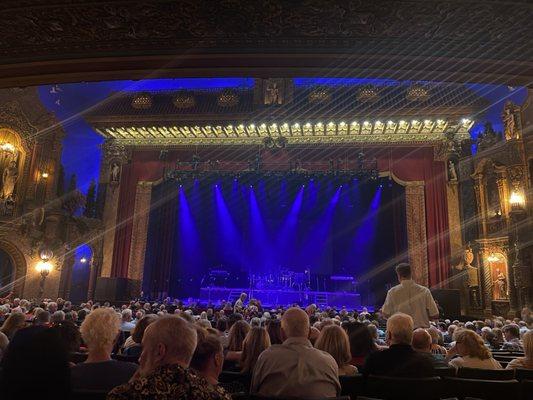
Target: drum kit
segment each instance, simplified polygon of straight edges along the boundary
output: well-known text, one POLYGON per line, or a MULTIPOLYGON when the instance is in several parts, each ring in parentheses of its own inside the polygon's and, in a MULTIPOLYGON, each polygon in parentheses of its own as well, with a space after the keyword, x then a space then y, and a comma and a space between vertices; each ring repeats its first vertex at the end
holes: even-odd
POLYGON ((298 272, 285 268, 280 268, 279 273, 275 274, 274 273, 254 274, 250 275, 250 288, 262 290, 266 289, 273 290, 289 290, 304 291, 310 289, 310 271, 308 268, 303 272, 298 272))

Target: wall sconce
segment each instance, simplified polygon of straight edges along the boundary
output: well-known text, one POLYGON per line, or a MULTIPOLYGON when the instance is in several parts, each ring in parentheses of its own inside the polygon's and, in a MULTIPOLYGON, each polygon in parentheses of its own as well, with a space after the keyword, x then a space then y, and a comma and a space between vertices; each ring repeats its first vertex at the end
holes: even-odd
POLYGON ((36 266, 36 270, 40 273, 41 277, 39 288, 39 298, 42 298, 44 293, 44 288, 46 279, 52 270, 53 266, 50 260, 53 256, 53 251, 49 249, 42 249, 39 253, 40 260, 36 266))
POLYGON ((36 266, 37 271, 40 273, 42 278, 45 279, 49 274, 53 268, 51 263, 48 261, 39 261, 36 266))
POLYGON ((510 204, 513 209, 520 209, 524 208, 525 203, 525 199, 523 195, 517 191, 513 191, 510 196, 509 200, 510 204))
POLYGON ((10 153, 15 153, 15 146, 14 146, 10 143, 4 143, 0 144, 0 150, 7 151, 12 152, 10 153))
POLYGON ((49 177, 49 173, 47 172, 42 172, 41 174, 41 178, 43 179, 47 179, 49 177))
POLYGON ((80 260, 81 263, 83 264, 87 263, 87 259, 86 257, 82 257, 80 260))

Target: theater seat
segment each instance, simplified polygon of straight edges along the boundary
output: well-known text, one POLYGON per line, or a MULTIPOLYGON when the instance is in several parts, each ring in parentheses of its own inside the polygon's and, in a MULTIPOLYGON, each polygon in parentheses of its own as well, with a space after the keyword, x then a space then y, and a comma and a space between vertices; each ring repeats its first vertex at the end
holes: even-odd
POLYGON ((227 392, 231 394, 240 393, 248 393, 249 391, 251 380, 251 374, 243 374, 238 372, 228 371, 223 371, 219 376, 219 386, 223 387, 227 392))
POLYGON ((122 361, 134 363, 139 363, 139 356, 131 356, 120 354, 112 354, 111 358, 118 361, 122 361))
POLYGON ((528 380, 533 381, 533 369, 515 369, 515 379, 517 379, 519 381, 528 380))
MULTIPOLYGON (((307 398, 299 397, 269 397, 240 393, 242 394, 238 394, 232 395, 232 400, 308 400, 307 398)), ((311 400, 350 400, 350 396, 342 396, 338 397, 330 398, 332 397, 324 398, 314 398, 311 400)))
POLYGON ((442 378, 443 377, 452 377, 456 376, 456 369, 453 367, 449 367, 445 368, 435 368, 434 370, 436 375, 442 378))
POLYGON ((70 398, 73 400, 105 400, 107 396, 108 392, 106 391, 74 391, 71 396, 70 398))
POLYGON ((511 369, 507 370, 493 370, 470 368, 459 368, 457 372, 457 377, 462 378, 470 379, 493 380, 510 380, 514 379, 514 370, 511 369))
POLYGON ((519 399, 520 389, 520 383, 515 380, 507 380, 501 381, 458 378, 451 377, 443 379, 444 394, 446 398, 451 398, 455 397, 461 400, 469 397, 473 397, 478 399, 487 400, 519 399))
POLYGON ((400 399, 421 400, 440 400, 442 391, 441 377, 415 378, 385 377, 379 376, 370 376, 367 380, 364 395, 368 397, 390 400, 400 399))
POLYGON ((531 400, 533 397, 533 380, 525 380, 521 382, 521 390, 522 400, 531 400))
POLYGON ((359 374, 353 376, 340 376, 339 379, 341 386, 341 394, 344 395, 350 396, 351 399, 356 399, 360 394, 364 393, 365 381, 363 375, 359 374))
POLYGON ((75 352, 69 354, 69 361, 75 364, 79 364, 80 363, 85 362, 88 356, 88 353, 75 352))

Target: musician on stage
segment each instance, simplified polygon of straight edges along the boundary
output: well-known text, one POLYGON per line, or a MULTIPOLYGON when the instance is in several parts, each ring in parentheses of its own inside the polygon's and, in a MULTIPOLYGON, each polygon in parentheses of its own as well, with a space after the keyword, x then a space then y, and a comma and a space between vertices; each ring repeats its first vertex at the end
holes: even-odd
POLYGON ((247 297, 247 294, 243 292, 236 301, 234 305, 234 313, 241 313, 244 307, 244 303, 247 297))

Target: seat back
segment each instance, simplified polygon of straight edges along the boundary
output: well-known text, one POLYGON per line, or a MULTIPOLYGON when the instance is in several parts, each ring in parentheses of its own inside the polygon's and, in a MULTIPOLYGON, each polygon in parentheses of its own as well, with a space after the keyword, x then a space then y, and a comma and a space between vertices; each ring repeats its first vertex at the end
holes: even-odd
POLYGON ((533 380, 525 380, 521 382, 521 395, 522 400, 530 400, 533 395, 533 380))
POLYGON ((75 364, 78 364, 86 361, 88 355, 87 353, 75 352, 69 354, 69 361, 75 364))
POLYGON ((71 399, 74 400, 105 400, 107 397, 108 392, 104 391, 74 391, 71 395, 71 399))
POLYGON ((118 361, 122 361, 134 363, 139 363, 139 356, 132 356, 121 354, 112 354, 111 358, 118 361))
POLYGON ((365 390, 365 396, 376 398, 389 400, 409 398, 411 400, 440 400, 442 391, 442 382, 440 377, 417 378, 409 378, 374 376, 370 376, 367 380, 365 390))
POLYGON ((517 381, 529 380, 533 381, 533 369, 516 369, 515 372, 515 379, 519 380, 517 381))
POLYGON ((434 370, 436 375, 442 378, 443 377, 452 377, 456 376, 456 369, 453 367, 449 367, 445 368, 435 368, 434 370))
POLYGON ((339 376, 339 381, 341 385, 341 394, 344 395, 349 396, 353 399, 355 399, 364 392, 365 385, 365 381, 363 375, 359 374, 353 376, 339 376))
MULTIPOLYGON (((285 397, 281 396, 277 397, 270 397, 250 394, 240 393, 231 396, 233 400, 306 400, 305 398, 285 397)), ((342 396, 338 397, 330 398, 332 397, 324 398, 313 398, 313 400, 350 400, 350 396, 342 396)))
POLYGON ((223 387, 227 392, 231 394, 240 393, 248 393, 250 388, 251 380, 251 374, 243 374, 238 372, 228 371, 223 371, 219 376, 219 386, 223 387))
POLYGON ((444 390, 444 397, 456 397, 459 399, 470 397, 486 400, 517 399, 519 398, 520 388, 520 383, 515 380, 506 380, 502 381, 492 380, 470 379, 449 377, 451 378, 444 378, 443 384, 444 390))
POLYGON ((470 379, 493 380, 510 380, 514 379, 514 370, 511 369, 507 370, 490 370, 486 369, 466 368, 459 368, 457 373, 457 377, 462 378, 470 379))

